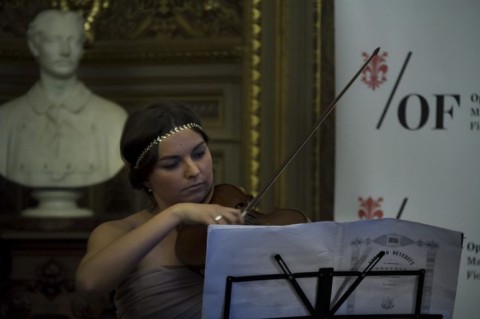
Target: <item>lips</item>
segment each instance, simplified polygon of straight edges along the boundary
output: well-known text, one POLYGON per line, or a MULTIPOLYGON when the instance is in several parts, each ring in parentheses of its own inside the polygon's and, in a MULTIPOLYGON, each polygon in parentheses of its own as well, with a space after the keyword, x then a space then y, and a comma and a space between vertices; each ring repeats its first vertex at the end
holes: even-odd
POLYGON ((61 66, 70 66, 75 62, 73 62, 70 60, 59 60, 55 61, 55 64, 61 66))
POLYGON ((184 188, 184 191, 191 192, 195 191, 202 190, 204 186, 204 182, 200 183, 193 184, 184 188))

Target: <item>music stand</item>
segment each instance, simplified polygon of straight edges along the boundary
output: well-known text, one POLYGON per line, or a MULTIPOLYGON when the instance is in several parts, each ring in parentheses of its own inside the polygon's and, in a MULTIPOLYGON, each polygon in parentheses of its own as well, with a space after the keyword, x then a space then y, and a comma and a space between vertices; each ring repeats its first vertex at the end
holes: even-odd
POLYGON ((336 271, 332 268, 321 268, 316 272, 311 272, 291 273, 287 265, 280 255, 276 253, 275 258, 282 270, 284 274, 275 274, 244 276, 228 276, 226 279, 226 284, 223 315, 224 319, 230 318, 230 312, 233 284, 237 282, 284 279, 289 281, 303 304, 310 314, 309 316, 282 317, 291 319, 298 318, 339 319, 379 318, 416 319, 443 319, 443 315, 439 314, 421 314, 422 296, 424 284, 425 269, 414 270, 392 271, 372 271, 373 268, 383 256, 386 253, 382 251, 374 257, 364 271, 336 271), (368 276, 417 276, 417 284, 415 300, 415 308, 412 313, 400 314, 369 314, 347 315, 335 315, 337 311, 361 282, 368 276), (332 285, 334 276, 356 277, 355 281, 351 285, 333 307, 331 307, 332 285), (298 278, 309 278, 312 277, 317 277, 317 286, 315 307, 312 305, 301 288, 296 280, 298 278))

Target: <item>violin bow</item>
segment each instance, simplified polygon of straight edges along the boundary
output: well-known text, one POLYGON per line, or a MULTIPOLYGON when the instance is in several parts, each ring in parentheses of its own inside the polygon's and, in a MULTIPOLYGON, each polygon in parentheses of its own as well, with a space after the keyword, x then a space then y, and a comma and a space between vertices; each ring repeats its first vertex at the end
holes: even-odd
POLYGON ((361 67, 354 75, 347 84, 324 111, 321 114, 319 119, 316 124, 300 143, 293 150, 286 160, 282 163, 273 176, 267 184, 248 204, 242 212, 242 216, 245 216, 249 211, 255 207, 263 196, 270 188, 287 166, 293 159, 322 124, 335 107, 337 103, 372 59, 379 53, 380 47, 377 47, 370 56, 363 64, 361 67))

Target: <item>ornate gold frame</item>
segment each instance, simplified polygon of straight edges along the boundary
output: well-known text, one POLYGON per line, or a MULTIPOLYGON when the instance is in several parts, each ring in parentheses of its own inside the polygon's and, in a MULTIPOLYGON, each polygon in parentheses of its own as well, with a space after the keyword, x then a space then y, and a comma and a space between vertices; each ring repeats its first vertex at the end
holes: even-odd
POLYGON ((246 117, 246 142, 245 163, 247 163, 248 188, 254 195, 258 192, 260 184, 260 154, 261 150, 260 145, 260 126, 261 122, 260 109, 260 97, 261 87, 260 83, 261 75, 260 65, 261 61, 261 32, 262 28, 261 23, 261 0, 247 0, 245 7, 246 37, 247 41, 246 46, 246 54, 244 58, 245 66, 244 78, 245 96, 247 114, 246 117))
MULTIPOLYGON (((262 91, 261 80, 263 76, 261 70, 261 58, 262 42, 261 38, 262 28, 262 0, 248 0, 246 6, 245 23, 246 27, 246 46, 247 50, 244 59, 246 69, 244 73, 245 81, 245 91, 247 116, 246 121, 245 139, 247 142, 245 160, 247 164, 248 188, 254 195, 258 192, 261 184, 260 174, 262 162, 261 137, 261 101, 260 96, 262 91)), ((321 88, 322 80, 322 18, 324 5, 323 0, 312 0, 314 23, 312 33, 314 38, 313 53, 314 59, 313 86, 313 105, 311 111, 313 116, 312 124, 319 118, 322 108, 321 88)), ((312 201, 309 205, 313 211, 320 211, 321 203, 321 180, 322 176, 320 158, 321 148, 319 136, 319 132, 312 137, 312 172, 311 187, 312 201)), ((284 58, 282 52, 277 52, 275 58, 277 62, 276 69, 280 70, 276 78, 278 91, 274 93, 280 109, 286 107, 287 95, 291 85, 289 82, 288 63, 284 58)), ((285 119, 275 118, 276 137, 274 141, 277 146, 273 148, 276 153, 275 159, 285 159, 286 152, 283 146, 285 132, 280 129, 285 119)), ((278 29, 285 30, 289 23, 285 13, 288 8, 286 1, 276 1, 272 4, 277 5, 278 20, 278 29)), ((280 178, 275 197, 277 204, 284 205, 288 194, 285 195, 286 185, 289 181, 285 178, 280 178)), ((288 50, 278 36, 276 40, 277 50, 288 50)), ((281 162, 275 163, 279 167, 281 162)))

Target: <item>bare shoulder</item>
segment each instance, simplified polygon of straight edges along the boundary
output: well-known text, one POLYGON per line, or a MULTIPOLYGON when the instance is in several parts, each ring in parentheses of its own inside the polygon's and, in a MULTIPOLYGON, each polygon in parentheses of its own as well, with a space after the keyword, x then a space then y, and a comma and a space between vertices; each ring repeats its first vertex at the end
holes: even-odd
POLYGON ((102 246, 109 243, 122 236, 126 234, 136 228, 147 220, 147 214, 142 211, 129 216, 122 219, 109 221, 103 223, 97 226, 92 232, 89 239, 89 246, 102 246))

